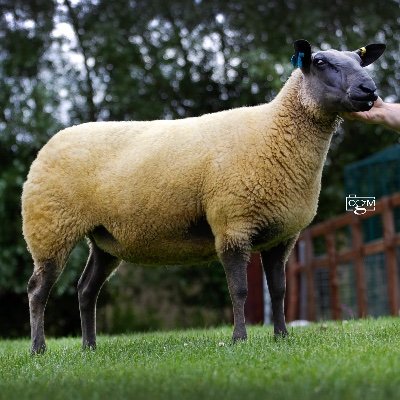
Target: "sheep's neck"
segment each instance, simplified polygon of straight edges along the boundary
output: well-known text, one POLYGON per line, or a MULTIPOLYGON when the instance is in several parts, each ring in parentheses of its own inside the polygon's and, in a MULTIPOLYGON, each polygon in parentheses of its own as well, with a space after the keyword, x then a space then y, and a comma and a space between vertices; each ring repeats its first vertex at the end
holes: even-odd
POLYGON ((336 114, 328 113, 324 112, 302 93, 302 75, 300 71, 295 71, 280 92, 274 101, 267 105, 272 108, 272 114, 275 114, 272 122, 268 123, 265 132, 265 140, 271 144, 276 143, 280 148, 282 153, 286 153, 287 157, 283 157, 283 161, 288 161, 292 166, 298 163, 303 167, 307 166, 311 178, 313 170, 318 175, 321 171, 326 158, 332 136, 340 120, 336 114))
POLYGON ((259 110, 262 116, 258 122, 262 124, 256 130, 259 134, 257 141, 257 156, 248 152, 247 157, 249 165, 258 171, 257 175, 254 179, 254 185, 258 184, 265 188, 265 192, 260 198, 273 196, 274 191, 268 190, 279 183, 279 196, 272 201, 279 202, 282 196, 302 204, 310 209, 310 216, 315 210, 317 205, 321 182, 322 171, 329 147, 332 135, 337 125, 337 116, 320 113, 317 109, 310 110, 299 97, 299 89, 301 82, 301 77, 294 73, 278 96, 271 103, 261 106, 259 110), (277 167, 280 171, 279 176, 275 176, 277 167))

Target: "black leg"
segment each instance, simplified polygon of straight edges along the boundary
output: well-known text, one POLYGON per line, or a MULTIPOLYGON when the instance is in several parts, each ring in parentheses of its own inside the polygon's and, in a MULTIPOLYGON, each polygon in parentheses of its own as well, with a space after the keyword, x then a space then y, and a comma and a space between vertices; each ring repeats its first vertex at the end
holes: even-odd
POLYGON ((292 249, 297 238, 297 237, 268 250, 261 252, 263 267, 265 272, 271 299, 275 335, 281 335, 286 336, 288 333, 286 328, 284 310, 284 300, 286 288, 285 265, 289 254, 292 249))
POLYGON ((31 332, 32 345, 31 350, 32 354, 36 354, 43 353, 46 349, 44 330, 44 315, 45 309, 50 292, 61 271, 53 260, 48 262, 38 263, 35 264, 35 269, 28 283, 28 287, 27 287, 29 303, 31 332))
POLYGON ((86 266, 78 283, 78 296, 81 319, 82 335, 82 339, 83 347, 94 349, 96 346, 96 305, 99 292, 107 278, 118 265, 120 261, 115 257, 103 251, 92 241, 89 257, 86 266))
POLYGON ((224 268, 226 276, 233 307, 234 321, 233 342, 240 340, 245 340, 247 337, 244 312, 244 306, 247 296, 247 265, 249 257, 249 253, 239 250, 228 250, 224 251, 219 255, 224 268))

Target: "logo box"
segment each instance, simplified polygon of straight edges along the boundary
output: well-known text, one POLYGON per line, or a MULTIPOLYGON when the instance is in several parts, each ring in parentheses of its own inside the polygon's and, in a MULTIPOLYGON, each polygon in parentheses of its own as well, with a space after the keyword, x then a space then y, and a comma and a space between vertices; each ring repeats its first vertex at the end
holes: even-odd
POLYGON ((375 209, 375 197, 370 196, 366 197, 360 197, 354 194, 349 194, 346 198, 346 211, 350 211, 357 215, 361 215, 364 214, 369 211, 374 211, 375 209))

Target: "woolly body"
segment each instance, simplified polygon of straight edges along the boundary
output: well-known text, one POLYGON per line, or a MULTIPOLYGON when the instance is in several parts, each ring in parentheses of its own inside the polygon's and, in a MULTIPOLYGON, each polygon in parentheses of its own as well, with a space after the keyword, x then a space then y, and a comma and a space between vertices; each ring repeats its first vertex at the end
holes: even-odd
POLYGON ((98 122, 79 125, 61 131, 44 146, 31 168, 22 196, 24 236, 35 261, 55 259, 62 263, 75 243, 85 235, 90 235, 102 250, 121 259, 142 264, 190 263, 213 258, 216 253, 231 246, 257 247, 263 250, 294 236, 310 223, 316 212, 323 164, 329 145, 335 117, 325 115, 305 97, 302 87, 303 76, 300 70, 295 70, 277 97, 270 103, 253 107, 245 107, 181 120, 137 122, 98 122), (196 223, 206 219, 214 235, 196 228, 196 223))

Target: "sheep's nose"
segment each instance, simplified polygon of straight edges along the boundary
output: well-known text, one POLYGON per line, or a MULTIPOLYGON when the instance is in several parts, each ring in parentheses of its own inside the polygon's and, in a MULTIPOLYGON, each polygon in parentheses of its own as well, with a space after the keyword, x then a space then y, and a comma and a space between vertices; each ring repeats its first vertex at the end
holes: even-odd
POLYGON ((359 88, 364 92, 368 94, 374 94, 374 93, 377 89, 374 83, 372 82, 370 83, 363 83, 359 85, 359 88))
POLYGON ((359 85, 359 90, 360 88, 362 92, 366 94, 366 97, 370 100, 375 101, 378 97, 375 92, 376 92, 377 89, 374 83, 375 82, 366 82, 368 83, 363 83, 359 85))

